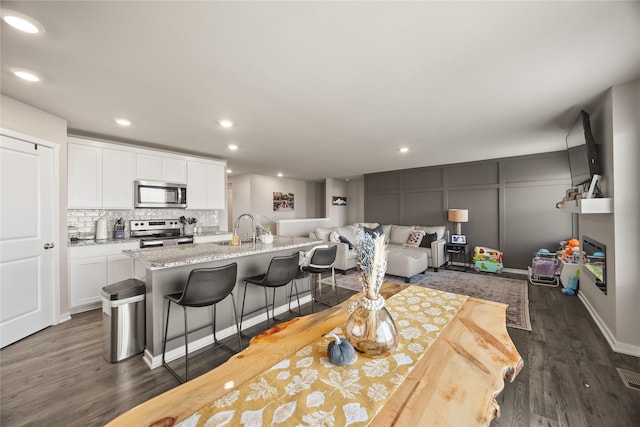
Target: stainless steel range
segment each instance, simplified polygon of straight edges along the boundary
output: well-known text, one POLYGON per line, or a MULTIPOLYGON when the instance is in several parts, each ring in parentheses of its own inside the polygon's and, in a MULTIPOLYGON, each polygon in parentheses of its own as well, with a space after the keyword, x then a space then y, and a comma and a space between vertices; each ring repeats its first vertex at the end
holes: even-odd
POLYGON ((193 243, 193 236, 187 236, 181 235, 181 222, 177 219, 164 219, 160 220, 130 220, 130 234, 132 238, 140 238, 140 247, 144 248, 183 244, 193 243))

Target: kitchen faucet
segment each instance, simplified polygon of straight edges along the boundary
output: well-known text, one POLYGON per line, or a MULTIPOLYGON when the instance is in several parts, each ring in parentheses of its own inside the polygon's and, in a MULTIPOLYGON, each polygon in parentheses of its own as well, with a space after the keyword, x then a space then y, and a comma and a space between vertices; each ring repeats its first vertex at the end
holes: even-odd
POLYGON ((240 220, 243 217, 249 217, 251 221, 251 225, 252 234, 251 238, 253 243, 255 244, 256 242, 256 229, 255 220, 254 218, 251 214, 246 213, 239 215, 237 219, 234 226, 234 234, 237 234, 238 229, 240 220))

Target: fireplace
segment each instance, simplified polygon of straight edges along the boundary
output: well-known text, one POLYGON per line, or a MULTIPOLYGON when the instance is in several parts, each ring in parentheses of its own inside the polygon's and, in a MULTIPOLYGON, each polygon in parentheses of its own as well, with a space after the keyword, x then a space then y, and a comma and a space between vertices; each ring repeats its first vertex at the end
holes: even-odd
POLYGON ((583 236, 582 249, 585 253, 583 273, 595 281, 596 286, 605 294, 607 294, 606 277, 606 245, 586 236, 583 236))

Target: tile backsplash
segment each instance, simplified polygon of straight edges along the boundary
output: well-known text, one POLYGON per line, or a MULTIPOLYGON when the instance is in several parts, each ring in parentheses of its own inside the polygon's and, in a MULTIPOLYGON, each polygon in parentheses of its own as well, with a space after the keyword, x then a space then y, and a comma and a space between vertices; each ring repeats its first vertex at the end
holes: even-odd
POLYGON ((67 211, 67 223, 68 227, 74 227, 79 233, 94 233, 96 221, 100 218, 106 218, 109 231, 112 231, 117 218, 123 218, 125 222, 125 235, 129 236, 129 221, 137 219, 177 219, 183 216, 190 218, 197 218, 197 227, 206 227, 219 226, 221 230, 226 230, 226 223, 222 224, 226 219, 225 211, 215 210, 190 210, 186 211, 182 209, 145 209, 117 210, 95 209, 72 209, 67 211))

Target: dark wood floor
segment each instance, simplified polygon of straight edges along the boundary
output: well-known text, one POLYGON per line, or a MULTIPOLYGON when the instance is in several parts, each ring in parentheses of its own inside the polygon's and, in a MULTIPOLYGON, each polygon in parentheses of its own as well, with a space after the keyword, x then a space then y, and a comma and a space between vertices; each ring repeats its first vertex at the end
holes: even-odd
POLYGON ((509 333, 524 361, 524 368, 513 383, 507 383, 498 399, 502 412, 501 417, 493 422, 492 426, 567 426, 612 427, 640 426, 640 392, 625 387, 615 367, 640 373, 640 358, 620 354, 613 352, 581 301, 576 297, 562 295, 559 288, 529 285, 530 311, 532 332, 509 328, 509 333))
MULTIPOLYGON (((563 296, 559 289, 530 285, 530 307, 533 332, 509 329, 510 334, 525 362, 524 369, 513 383, 507 383, 498 400, 502 409, 502 417, 493 422, 495 426, 640 426, 640 392, 626 388, 619 378, 616 367, 640 373, 640 359, 612 352, 583 305, 576 297, 563 296)), ((22 426, 99 426, 150 398, 178 385, 177 380, 163 368, 149 370, 139 356, 116 364, 109 364, 102 357, 101 310, 73 315, 72 320, 37 333, 0 351, 0 423, 3 427, 22 426)), ((196 374, 205 372, 228 358, 232 352, 217 351, 202 353, 192 357, 191 368, 196 374)), ((264 327, 259 326, 250 332, 257 335, 264 327)), ((343 299, 352 293, 347 290, 341 290, 343 299)), ((228 344, 234 348, 238 341, 231 340, 228 344)))

